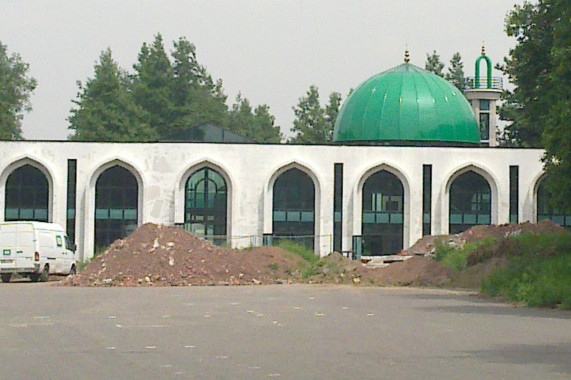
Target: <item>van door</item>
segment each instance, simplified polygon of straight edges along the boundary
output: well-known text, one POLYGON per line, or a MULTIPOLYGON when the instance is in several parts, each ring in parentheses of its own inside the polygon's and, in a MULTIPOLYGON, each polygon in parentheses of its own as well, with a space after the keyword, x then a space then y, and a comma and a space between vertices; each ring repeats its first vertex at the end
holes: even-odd
POLYGON ((35 238, 34 229, 32 224, 16 224, 17 234, 16 262, 16 266, 19 268, 28 268, 33 267, 34 262, 35 244, 35 238))
POLYGON ((28 270, 33 269, 33 261, 35 249, 34 244, 34 232, 31 224, 15 224, 3 224, 0 231, 0 264, 2 268, 15 270, 16 269, 23 269, 28 270))
POLYGON ((64 236, 59 233, 55 235, 56 243, 56 257, 58 265, 57 266, 57 273, 66 273, 68 269, 68 264, 70 259, 69 254, 64 243, 65 243, 64 236))

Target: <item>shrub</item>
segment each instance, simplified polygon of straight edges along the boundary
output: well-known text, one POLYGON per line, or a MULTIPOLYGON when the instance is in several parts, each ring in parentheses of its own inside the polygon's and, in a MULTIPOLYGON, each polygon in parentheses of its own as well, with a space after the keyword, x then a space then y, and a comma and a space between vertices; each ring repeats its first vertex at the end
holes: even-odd
POLYGON ((535 234, 529 233, 509 238, 509 244, 503 245, 508 248, 502 253, 510 259, 507 267, 498 269, 484 279, 482 286, 482 292, 493 297, 499 296, 512 301, 523 302, 530 306, 558 307, 564 309, 571 309, 571 234, 564 232, 560 233, 535 234))

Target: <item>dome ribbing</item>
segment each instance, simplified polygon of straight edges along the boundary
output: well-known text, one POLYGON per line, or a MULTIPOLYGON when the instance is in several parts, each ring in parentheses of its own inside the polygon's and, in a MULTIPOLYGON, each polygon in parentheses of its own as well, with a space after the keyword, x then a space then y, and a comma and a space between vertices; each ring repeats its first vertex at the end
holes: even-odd
POLYGON ((390 143, 404 142, 428 144, 480 144, 480 139, 478 125, 468 101, 456 87, 439 76, 408 63, 404 63, 394 68, 374 76, 362 83, 347 99, 339 112, 334 129, 334 141, 339 142, 390 143))

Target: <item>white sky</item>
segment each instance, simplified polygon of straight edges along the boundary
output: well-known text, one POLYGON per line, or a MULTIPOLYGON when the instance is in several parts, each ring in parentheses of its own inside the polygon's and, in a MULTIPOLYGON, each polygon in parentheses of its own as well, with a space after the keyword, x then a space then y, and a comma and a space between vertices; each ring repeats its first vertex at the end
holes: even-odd
POLYGON ((292 108, 313 83, 319 87, 323 105, 327 100, 330 92, 337 91, 344 94, 371 76, 400 64, 407 44, 411 55, 411 63, 424 68, 427 53, 436 50, 446 64, 457 50, 462 54, 466 75, 473 76, 474 63, 485 40, 487 54, 494 63, 501 61, 515 42, 504 33, 504 17, 518 0, 302 0, 0 0, 0 41, 7 46, 9 54, 16 52, 30 65, 30 73, 39 83, 31 99, 33 111, 25 115, 23 123, 24 139, 65 140, 69 134, 67 118, 78 91, 76 81, 93 77, 93 68, 102 50, 110 47, 120 66, 131 72, 142 44, 153 40, 156 33, 162 34, 167 52, 172 50, 172 42, 182 35, 197 46, 198 62, 206 66, 213 79, 221 78, 230 105, 239 91, 254 104, 268 104, 283 132, 288 134, 294 116, 292 108))

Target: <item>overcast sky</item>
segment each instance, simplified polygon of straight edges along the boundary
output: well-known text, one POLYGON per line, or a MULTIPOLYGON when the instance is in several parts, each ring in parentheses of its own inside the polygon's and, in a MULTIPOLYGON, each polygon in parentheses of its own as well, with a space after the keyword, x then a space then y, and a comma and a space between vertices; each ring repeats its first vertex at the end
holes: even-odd
POLYGON ((67 118, 78 90, 76 83, 93 76, 93 68, 102 50, 110 47, 120 66, 131 71, 143 42, 151 42, 157 32, 162 34, 167 52, 172 50, 172 42, 183 36, 196 45, 198 60, 214 78, 221 78, 230 105, 239 91, 254 104, 267 104, 284 133, 288 133, 294 116, 292 108, 313 83, 319 87, 323 104, 331 91, 337 91, 344 94, 371 76, 402 63, 405 46, 410 47, 411 63, 424 68, 426 54, 436 50, 447 64, 454 52, 461 52, 467 75, 473 75, 475 61, 485 40, 487 54, 494 63, 501 61, 515 42, 504 33, 504 18, 513 5, 524 2, 513 0, 346 0, 219 0, 0 0, 0 41, 8 47, 8 53, 17 52, 30 66, 30 73, 39 83, 31 99, 33 111, 24 116, 23 133, 25 139, 66 139, 69 133, 67 118))

